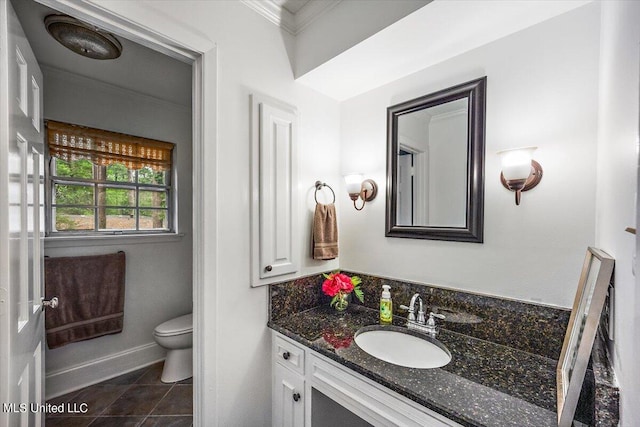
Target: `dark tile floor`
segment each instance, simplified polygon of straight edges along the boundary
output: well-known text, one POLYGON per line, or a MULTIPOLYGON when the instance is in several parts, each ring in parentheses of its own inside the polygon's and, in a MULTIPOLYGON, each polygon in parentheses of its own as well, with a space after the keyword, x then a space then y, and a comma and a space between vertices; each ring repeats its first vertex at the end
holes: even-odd
POLYGON ((156 364, 50 400, 47 402, 66 411, 58 414, 48 413, 45 423, 46 427, 62 426, 67 427, 108 427, 112 426, 123 427, 131 426, 188 427, 193 426, 192 411, 192 378, 173 384, 163 384, 160 379, 163 363, 156 364))

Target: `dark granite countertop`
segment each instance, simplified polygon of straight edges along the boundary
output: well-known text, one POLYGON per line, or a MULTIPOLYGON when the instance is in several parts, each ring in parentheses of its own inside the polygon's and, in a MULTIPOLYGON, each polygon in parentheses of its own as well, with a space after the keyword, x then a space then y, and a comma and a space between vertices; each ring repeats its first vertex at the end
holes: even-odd
MULTIPOLYGON (((339 313, 327 306, 320 306, 269 321, 269 327, 327 357, 408 398, 463 425, 478 427, 533 426, 538 427, 557 426, 555 372, 557 361, 541 356, 440 328, 437 339, 447 347, 453 356, 451 362, 442 368, 430 369, 406 368, 379 360, 362 351, 353 340, 354 333, 361 327, 378 324, 378 311, 352 303, 346 312, 339 313)), ((394 325, 404 327, 406 320, 395 315, 394 325)))

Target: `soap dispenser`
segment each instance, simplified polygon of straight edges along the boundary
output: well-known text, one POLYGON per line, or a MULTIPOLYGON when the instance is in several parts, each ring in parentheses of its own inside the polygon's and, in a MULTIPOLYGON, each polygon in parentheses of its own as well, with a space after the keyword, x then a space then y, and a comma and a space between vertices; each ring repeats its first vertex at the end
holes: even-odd
POLYGON ((392 303, 389 285, 383 285, 383 291, 381 296, 380 305, 380 324, 387 325, 392 323, 392 303))

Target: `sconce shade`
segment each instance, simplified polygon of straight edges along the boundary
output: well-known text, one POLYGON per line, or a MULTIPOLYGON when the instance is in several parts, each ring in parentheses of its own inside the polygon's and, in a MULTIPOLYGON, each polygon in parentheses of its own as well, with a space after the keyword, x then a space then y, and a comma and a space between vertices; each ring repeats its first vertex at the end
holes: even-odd
POLYGON ((529 176, 531 172, 531 162, 533 157, 533 153, 538 147, 525 147, 523 148, 504 150, 497 153, 501 157, 502 173, 506 181, 516 180, 526 180, 529 176))
POLYGON ((347 192, 351 195, 355 194, 358 195, 361 191, 362 184, 363 180, 363 174, 352 173, 354 174, 349 174, 344 176, 346 187, 347 192))

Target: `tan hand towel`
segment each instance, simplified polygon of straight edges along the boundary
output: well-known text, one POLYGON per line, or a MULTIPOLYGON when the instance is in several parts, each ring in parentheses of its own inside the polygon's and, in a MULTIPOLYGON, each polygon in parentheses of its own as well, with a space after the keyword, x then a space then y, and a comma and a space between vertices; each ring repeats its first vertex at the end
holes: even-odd
POLYGON ((321 260, 330 260, 338 257, 338 236, 336 210, 334 204, 323 204, 317 203, 315 209, 313 225, 313 258, 321 260))

